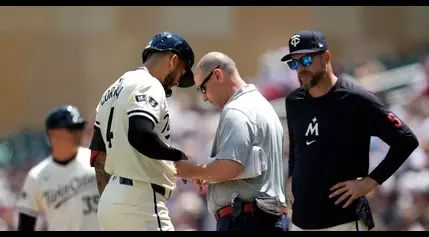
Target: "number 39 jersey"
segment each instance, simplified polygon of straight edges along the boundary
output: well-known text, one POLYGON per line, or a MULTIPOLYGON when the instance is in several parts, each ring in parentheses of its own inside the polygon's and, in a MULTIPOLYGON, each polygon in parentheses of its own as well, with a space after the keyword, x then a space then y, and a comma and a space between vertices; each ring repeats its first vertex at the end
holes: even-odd
POLYGON ((88 163, 90 156, 90 150, 86 148, 80 148, 75 159, 66 165, 62 165, 55 162, 51 156, 50 156, 31 169, 28 174, 18 198, 17 207, 20 212, 30 216, 37 217, 39 213, 43 213, 45 217, 50 231, 96 231, 100 229, 97 217, 97 209, 99 197, 94 169, 88 163))
POLYGON ((126 72, 123 76, 111 85, 104 93, 97 107, 95 126, 99 127, 106 147, 107 155, 105 166, 105 171, 110 174, 125 177, 131 179, 160 185, 171 190, 175 188, 175 169, 174 162, 170 161, 152 159, 140 153, 129 143, 128 139, 129 117, 136 116, 144 116, 153 122, 154 126, 154 131, 166 145, 170 145, 170 136, 169 113, 164 89, 161 83, 149 73, 145 67, 141 67, 136 70, 126 72))

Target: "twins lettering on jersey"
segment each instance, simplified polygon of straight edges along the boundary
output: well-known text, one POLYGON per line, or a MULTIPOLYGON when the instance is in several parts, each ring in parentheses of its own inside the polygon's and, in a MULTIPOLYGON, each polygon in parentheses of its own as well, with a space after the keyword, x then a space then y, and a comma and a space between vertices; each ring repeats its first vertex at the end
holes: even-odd
POLYGON ((123 88, 122 83, 124 79, 125 78, 120 78, 117 85, 116 85, 111 88, 104 94, 102 99, 100 103, 102 105, 110 99, 114 97, 118 98, 118 97, 121 92, 123 88))
MULTIPOLYGON (((84 175, 86 176, 76 177, 70 180, 68 184, 58 187, 57 189, 44 191, 42 195, 43 195, 46 201, 47 206, 49 207, 53 206, 56 209, 60 208, 62 204, 66 203, 67 201, 76 196, 81 192, 87 189, 90 189, 94 187, 97 178, 93 175, 84 175)), ((99 201, 97 200, 88 200, 91 201, 99 201)), ((86 199, 86 197, 83 198, 86 199)))
MULTIPOLYGON (((307 138, 310 134, 310 136, 319 136, 318 125, 317 119, 315 116, 309 124, 306 132, 305 135, 307 138)), ((315 142, 316 142, 315 138, 314 140, 306 140, 306 145, 308 146, 315 142)))

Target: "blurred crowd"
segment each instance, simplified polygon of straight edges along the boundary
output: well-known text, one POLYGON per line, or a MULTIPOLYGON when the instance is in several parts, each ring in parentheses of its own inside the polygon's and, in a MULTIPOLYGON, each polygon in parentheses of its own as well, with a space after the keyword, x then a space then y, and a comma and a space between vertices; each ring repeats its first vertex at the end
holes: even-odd
MULTIPOLYGON (((429 49, 420 47, 416 52, 404 56, 392 55, 373 60, 361 65, 341 65, 335 61, 334 68, 336 75, 351 78, 358 81, 380 73, 411 64, 420 64, 422 69, 421 73, 410 74, 410 77, 423 77, 416 83, 411 83, 381 90, 376 93, 380 98, 385 103, 407 123, 417 135, 421 145, 411 156, 395 175, 369 195, 371 206, 376 222, 376 230, 429 230, 429 49)), ((0 142, 0 230, 14 230, 16 223, 16 213, 14 206, 17 194, 29 169, 49 154, 49 147, 43 131, 20 131, 19 133, 6 136, 0 142)), ((202 163, 207 162, 210 155, 212 142, 215 135, 219 114, 210 104, 205 103, 194 94, 176 91, 174 96, 168 101, 171 114, 172 145, 182 150, 192 159, 202 163)), ((214 230, 216 223, 214 217, 209 214, 206 207, 205 190, 200 194, 191 184, 183 184, 181 180, 177 180, 177 189, 168 203, 173 224, 177 230, 214 230)), ((261 92, 270 100, 281 98, 299 86, 296 74, 278 60, 288 49, 282 48, 276 51, 270 52, 262 57, 260 71, 256 77, 248 78, 248 82, 256 84, 261 92)), ((378 164, 387 152, 388 147, 375 137, 371 145, 371 170, 378 164)), ((91 122, 83 144, 88 147, 92 134, 91 122)), ((286 137, 284 165, 285 175, 287 174, 288 142, 286 137)), ((286 118, 281 119, 287 136, 286 118)), ((41 220, 38 229, 43 230, 43 220, 41 220)))

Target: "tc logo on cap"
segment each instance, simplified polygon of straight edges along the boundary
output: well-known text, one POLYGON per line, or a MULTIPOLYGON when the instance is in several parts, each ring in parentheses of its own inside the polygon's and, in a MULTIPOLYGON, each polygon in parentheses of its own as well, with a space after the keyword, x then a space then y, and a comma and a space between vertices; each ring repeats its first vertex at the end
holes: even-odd
POLYGON ((300 42, 300 35, 293 35, 290 40, 290 44, 294 46, 295 48, 300 42))

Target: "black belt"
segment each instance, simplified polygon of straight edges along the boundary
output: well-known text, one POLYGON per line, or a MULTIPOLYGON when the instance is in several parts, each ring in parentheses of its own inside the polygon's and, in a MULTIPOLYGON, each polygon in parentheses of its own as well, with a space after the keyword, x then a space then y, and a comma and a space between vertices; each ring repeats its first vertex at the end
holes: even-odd
MULTIPOLYGON (((165 188, 159 185, 152 183, 151 182, 151 186, 153 190, 154 191, 162 195, 162 196, 166 196, 167 191, 166 190, 165 188)), ((115 178, 119 178, 119 183, 124 185, 133 186, 133 180, 127 178, 116 176, 114 178, 113 176, 113 181, 115 178)), ((169 196, 171 195, 171 191, 169 195, 169 196)), ((167 198, 168 200, 169 198, 169 197, 167 198)))
MULTIPOLYGON (((215 215, 216 220, 219 221, 219 219, 225 216, 231 215, 233 211, 233 210, 232 206, 227 206, 218 210, 215 215)), ((255 211, 255 208, 253 204, 251 203, 243 203, 243 205, 242 212, 246 213, 250 213, 255 211)), ((287 209, 283 204, 281 208, 284 215, 287 215, 287 209)))

